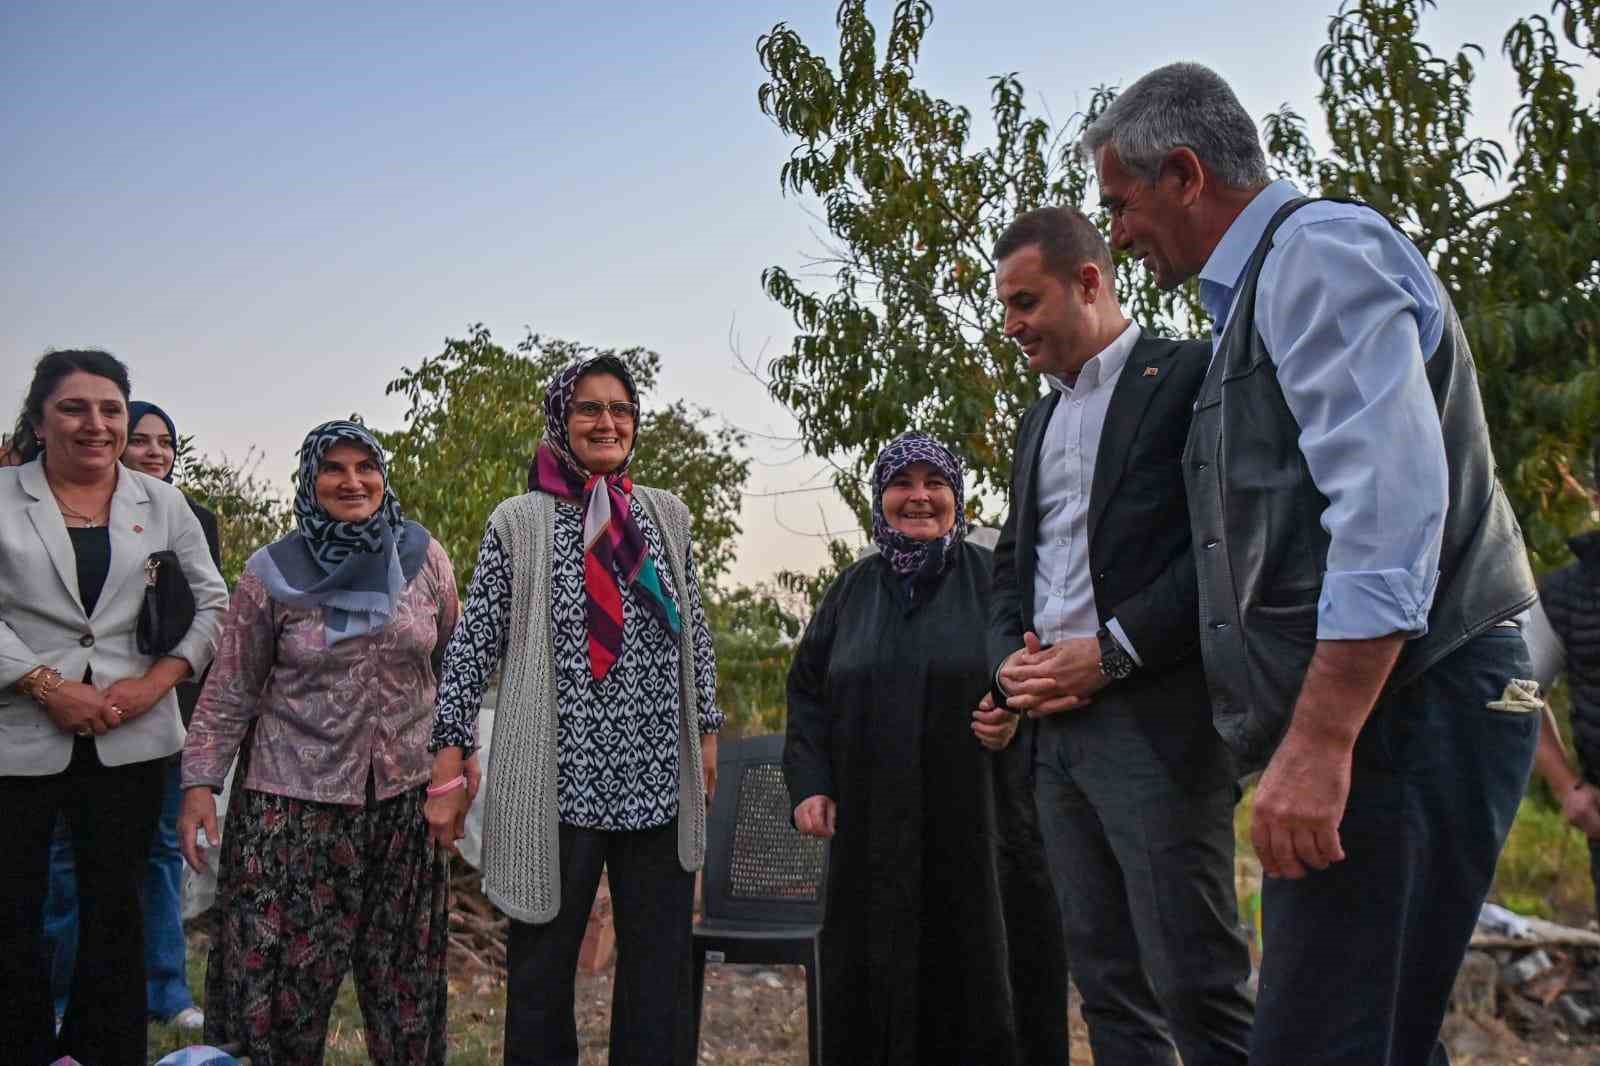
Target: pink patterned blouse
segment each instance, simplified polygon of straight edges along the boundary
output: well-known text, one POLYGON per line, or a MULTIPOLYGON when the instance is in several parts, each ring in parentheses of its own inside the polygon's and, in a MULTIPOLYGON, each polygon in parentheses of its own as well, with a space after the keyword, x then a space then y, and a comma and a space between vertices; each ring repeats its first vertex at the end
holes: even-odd
POLYGON ((439 664, 460 612, 452 565, 438 541, 432 541, 422 569, 404 591, 388 624, 375 632, 327 646, 321 610, 294 609, 272 600, 262 582, 247 570, 235 588, 214 661, 190 725, 182 761, 182 786, 220 788, 252 718, 257 720, 244 788, 306 800, 347 805, 363 805, 370 770, 376 799, 387 799, 427 782, 433 760, 428 750, 439 664))

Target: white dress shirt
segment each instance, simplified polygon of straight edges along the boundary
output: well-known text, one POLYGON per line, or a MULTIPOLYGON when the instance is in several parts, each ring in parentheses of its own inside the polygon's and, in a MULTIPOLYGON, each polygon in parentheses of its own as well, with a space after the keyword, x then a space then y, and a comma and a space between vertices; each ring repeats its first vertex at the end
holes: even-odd
MULTIPOLYGON (((1096 634, 1100 625, 1095 601, 1088 537, 1089 503, 1100 439, 1114 388, 1142 331, 1132 321, 1115 340, 1085 364, 1073 383, 1054 375, 1045 375, 1050 387, 1061 394, 1041 441, 1035 485, 1039 516, 1035 542, 1034 613, 1035 632, 1043 644, 1096 634)), ((1138 655, 1114 618, 1106 626, 1137 662, 1138 655)))

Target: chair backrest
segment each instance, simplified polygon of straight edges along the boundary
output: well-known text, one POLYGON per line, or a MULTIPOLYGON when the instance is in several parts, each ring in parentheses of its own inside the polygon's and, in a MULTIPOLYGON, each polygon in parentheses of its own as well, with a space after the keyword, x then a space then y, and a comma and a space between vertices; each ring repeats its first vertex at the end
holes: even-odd
POLYGON ((717 788, 708 822, 708 840, 702 902, 706 918, 778 924, 816 924, 822 922, 827 864, 827 842, 800 834, 791 823, 792 806, 782 770, 783 736, 775 734, 740 738, 720 744, 717 788))

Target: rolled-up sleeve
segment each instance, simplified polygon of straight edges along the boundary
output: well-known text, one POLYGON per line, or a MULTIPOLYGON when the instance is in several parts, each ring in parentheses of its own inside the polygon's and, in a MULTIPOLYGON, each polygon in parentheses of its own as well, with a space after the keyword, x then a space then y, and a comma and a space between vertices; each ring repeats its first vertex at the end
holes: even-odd
POLYGON ((195 709, 183 751, 181 778, 183 788, 206 786, 219 791, 252 718, 256 717, 259 698, 267 683, 276 658, 276 634, 271 601, 261 580, 247 570, 239 579, 224 621, 215 659, 195 709))
POLYGON ((1363 215, 1308 222, 1280 239, 1263 266, 1258 290, 1257 325, 1274 362, 1284 398, 1300 429, 1299 444, 1314 483, 1329 501, 1321 520, 1331 539, 1318 611, 1318 639, 1365 639, 1397 633, 1423 635, 1435 590, 1448 494, 1448 470, 1441 427, 1424 366, 1438 340, 1440 303, 1434 279, 1419 255, 1375 213, 1363 215))

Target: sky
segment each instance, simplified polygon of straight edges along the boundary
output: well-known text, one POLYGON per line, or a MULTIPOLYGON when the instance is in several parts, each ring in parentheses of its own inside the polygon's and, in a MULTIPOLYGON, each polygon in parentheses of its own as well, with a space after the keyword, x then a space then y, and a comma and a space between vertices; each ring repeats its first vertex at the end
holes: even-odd
MULTIPOLYGON (((261 471, 285 485, 294 450, 311 425, 356 411, 377 428, 399 428, 405 408, 383 385, 480 321, 509 347, 525 328, 601 347, 643 345, 662 354, 659 401, 684 399, 751 433, 752 466, 734 581, 761 581, 780 568, 813 569, 825 559, 820 532, 854 527, 825 484, 822 465, 793 446, 794 423, 738 363, 786 351, 794 324, 759 288, 764 267, 798 266, 818 242, 804 202, 782 194, 777 175, 792 145, 757 108, 756 38, 785 20, 820 54, 837 59, 833 0, 740 0, 736 2, 304 3, 0 1, 0 421, 14 422, 36 358, 51 347, 106 347, 130 365, 136 397, 159 402, 210 456, 266 455, 261 471)), ((1316 116, 1314 58, 1336 0, 1098 5, 938 1, 916 76, 926 89, 985 114, 991 75, 1017 71, 1032 107, 1063 119, 1082 107, 1096 84, 1124 84, 1173 59, 1199 60, 1219 70, 1257 118, 1285 103, 1316 116)), ((1498 48, 1514 9, 1545 10, 1544 0, 1442 0, 1421 35, 1440 50, 1473 41, 1487 50, 1475 100, 1479 132, 1505 140, 1516 88, 1498 48)), ((886 0, 868 7, 881 31, 894 7, 886 0)))

